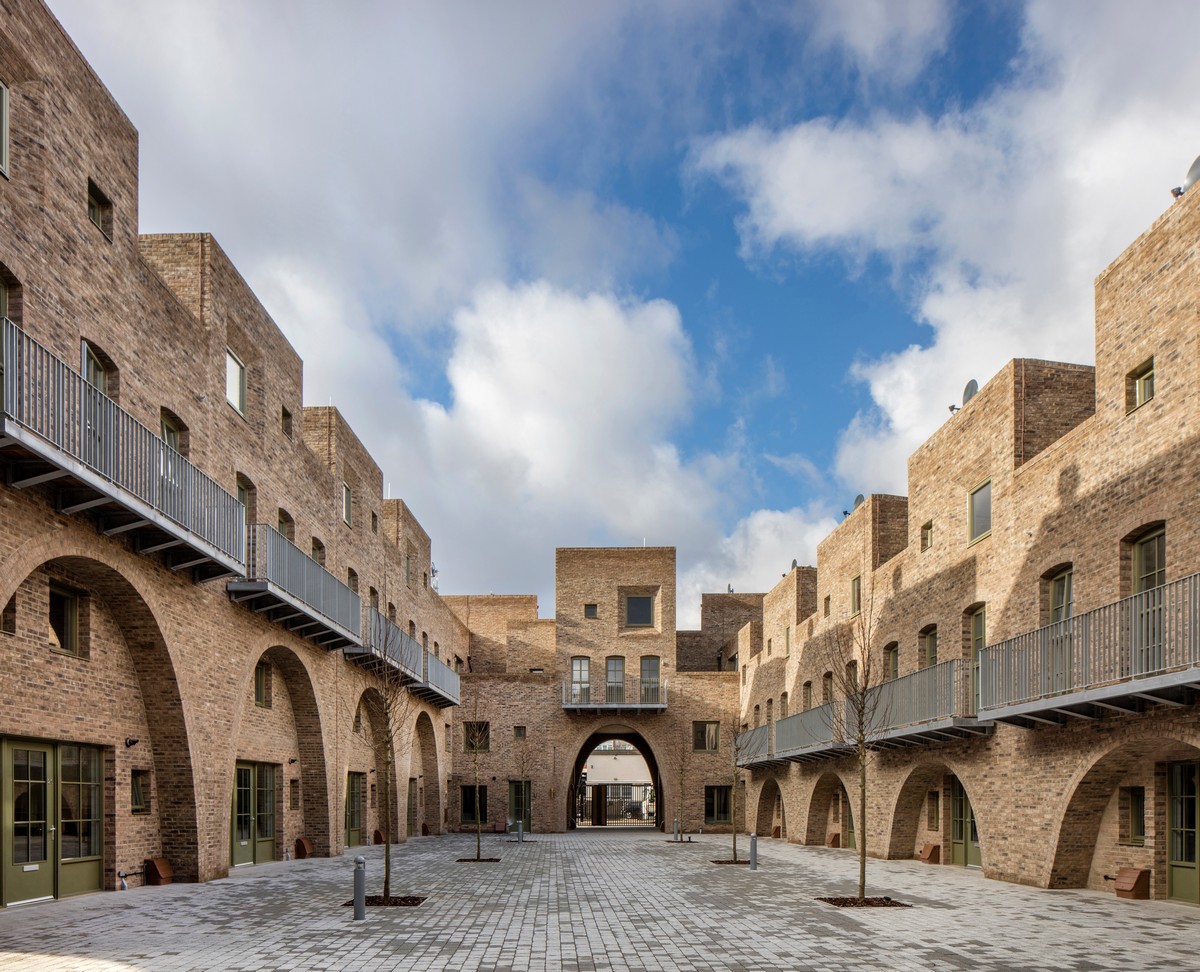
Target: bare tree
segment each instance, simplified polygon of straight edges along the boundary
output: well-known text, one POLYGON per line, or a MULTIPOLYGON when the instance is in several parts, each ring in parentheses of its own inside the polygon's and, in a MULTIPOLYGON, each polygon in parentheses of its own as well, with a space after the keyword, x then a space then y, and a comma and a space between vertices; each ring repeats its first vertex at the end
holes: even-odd
POLYGON ((490 749, 490 723, 479 720, 479 701, 478 688, 476 684, 472 704, 472 721, 463 721, 464 749, 471 757, 474 798, 474 816, 476 840, 476 861, 481 860, 482 817, 480 793, 480 766, 481 754, 490 749))
MULTIPOLYGON (((677 813, 681 835, 686 831, 684 792, 693 755, 694 741, 690 734, 682 732, 677 734, 667 753, 668 764, 676 775, 678 790, 678 808, 677 813)), ((661 793, 655 795, 661 798, 661 793)))
POLYGON ((528 786, 530 771, 533 765, 533 757, 529 747, 527 737, 523 736, 516 740, 516 749, 512 764, 516 772, 519 791, 519 803, 522 817, 527 813, 531 813, 528 797, 530 788, 528 786))
POLYGON ((737 840, 738 835, 737 798, 738 788, 743 772, 739 763, 747 741, 745 733, 739 735, 736 712, 731 727, 731 759, 732 775, 731 798, 732 860, 736 863, 738 859, 737 840))
POLYGON ((851 746, 857 764, 858 786, 856 845, 859 860, 858 897, 861 901, 866 895, 867 829, 867 802, 870 741, 884 714, 880 710, 885 698, 880 688, 887 676, 883 662, 872 649, 874 621, 873 591, 867 593, 864 602, 861 587, 856 592, 858 610, 847 621, 835 625, 817 644, 817 657, 825 664, 827 677, 832 681, 833 697, 827 711, 833 740, 839 739, 851 746))

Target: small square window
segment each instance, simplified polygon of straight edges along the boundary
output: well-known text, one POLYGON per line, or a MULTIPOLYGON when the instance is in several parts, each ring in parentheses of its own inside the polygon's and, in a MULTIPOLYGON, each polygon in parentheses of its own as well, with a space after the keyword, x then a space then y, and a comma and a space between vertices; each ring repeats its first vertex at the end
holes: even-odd
POLYGON ((149 814, 151 809, 150 771, 145 769, 132 769, 131 774, 131 813, 136 814, 149 814))
POLYGON ((922 525, 920 535, 920 548, 922 552, 929 549, 933 546, 933 521, 930 520, 922 525))
POLYGON ((516 725, 514 728, 514 739, 518 740, 522 740, 526 738, 526 726, 522 725, 516 725))
POLYGON ((49 592, 49 643, 52 650, 68 654, 76 655, 80 654, 79 624, 79 599, 78 595, 63 588, 51 585, 49 592))
POLYGON ((1154 359, 1151 358, 1126 376, 1126 404, 1127 412, 1131 412, 1148 402, 1154 397, 1155 385, 1154 359))
POLYGON ((272 674, 270 662, 261 661, 256 665, 255 674, 255 705, 269 709, 272 705, 272 674))
POLYGON ((291 411, 285 407, 281 407, 281 429, 284 435, 291 439, 293 435, 293 420, 291 411))
POLYGON ((598 619, 598 605, 594 603, 584 604, 584 617, 587 619, 598 619))
POLYGON ((112 227, 113 212, 112 203, 93 181, 89 179, 87 185, 87 209, 89 218, 101 231, 108 240, 112 239, 112 227))
POLYGON ((490 722, 484 721, 480 722, 464 722, 463 726, 464 744, 464 752, 486 752, 490 750, 490 722))
POLYGON ((240 414, 245 414, 246 406, 246 374, 245 365, 231 350, 227 349, 226 360, 226 394, 227 402, 240 414))
POLYGON ((343 483, 342 496, 342 515, 344 523, 352 526, 353 522, 353 500, 351 488, 348 484, 343 483))
POLYGON ((693 726, 693 751, 700 752, 719 752, 720 723, 716 721, 694 721, 693 726))
POLYGON ((476 787, 472 785, 464 785, 460 787, 461 799, 461 812, 460 819, 463 824, 486 823, 488 815, 487 808, 487 787, 483 785, 476 787))
POLYGON ((990 479, 972 490, 969 497, 969 542, 974 542, 989 534, 991 530, 992 520, 991 506, 992 500, 990 479))

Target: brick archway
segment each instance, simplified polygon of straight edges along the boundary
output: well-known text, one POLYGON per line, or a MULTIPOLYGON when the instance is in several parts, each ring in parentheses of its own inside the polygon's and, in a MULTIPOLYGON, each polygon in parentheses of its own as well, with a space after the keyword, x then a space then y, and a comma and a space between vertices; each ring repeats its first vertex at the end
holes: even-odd
POLYGON ((940 805, 940 795, 945 777, 954 773, 943 761, 917 764, 907 775, 901 787, 892 810, 886 853, 888 859, 913 859, 922 809, 931 789, 939 792, 939 816, 943 811, 940 805))
POLYGON ((764 781, 759 791, 756 817, 755 832, 759 837, 787 837, 787 817, 786 806, 779 783, 773 776, 764 781), (775 807, 778 801, 781 811, 781 822, 779 835, 774 832, 775 807))
MULTIPOLYGON (((835 797, 840 794, 842 802, 843 812, 853 814, 847 788, 839 773, 830 770, 823 773, 815 783, 808 804, 808 810, 804 833, 804 841, 806 845, 825 846, 827 827, 831 806, 835 797)), ((845 823, 843 818, 842 825, 844 831, 845 823)))
POLYGON ((421 834, 441 834, 443 814, 441 800, 440 771, 437 753, 435 730, 428 712, 419 712, 414 723, 412 747, 414 752, 419 753, 424 781, 424 813, 421 819, 421 834))
POLYGON ((665 830, 664 796, 663 783, 658 760, 650 743, 641 732, 625 724, 607 724, 599 727, 590 732, 581 744, 573 764, 571 775, 564 790, 566 796, 565 819, 568 829, 574 828, 576 806, 579 794, 578 783, 588 758, 599 745, 608 740, 619 740, 628 743, 635 748, 645 761, 649 770, 653 790, 656 795, 654 826, 661 830, 665 830))

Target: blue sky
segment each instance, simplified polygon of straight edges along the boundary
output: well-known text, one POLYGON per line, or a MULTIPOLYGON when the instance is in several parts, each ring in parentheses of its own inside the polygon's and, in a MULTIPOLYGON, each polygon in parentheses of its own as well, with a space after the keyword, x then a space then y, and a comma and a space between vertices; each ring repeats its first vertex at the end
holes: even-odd
POLYGON ((1092 279, 1165 208, 1200 146, 1200 111, 1184 94, 1200 89, 1183 3, 952 3, 939 0, 760 3, 687 2, 327 3, 274 0, 50 0, 54 11, 141 132, 141 230, 213 232, 305 360, 306 402, 339 406, 379 461, 392 496, 404 496, 432 536, 442 592, 533 592, 552 611, 554 546, 672 544, 679 548, 679 623, 695 623, 701 590, 767 590, 795 557, 805 564, 857 492, 905 492, 905 456, 947 418, 968 379, 987 380, 1012 356, 1092 360, 1092 279))

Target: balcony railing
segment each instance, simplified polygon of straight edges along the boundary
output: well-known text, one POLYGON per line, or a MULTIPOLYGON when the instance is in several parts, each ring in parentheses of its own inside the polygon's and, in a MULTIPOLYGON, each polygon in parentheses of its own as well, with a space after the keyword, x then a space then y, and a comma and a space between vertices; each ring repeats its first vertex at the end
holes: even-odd
POLYGON ((406 679, 419 682, 422 678, 422 660, 423 650, 420 644, 396 624, 374 608, 368 608, 362 645, 348 645, 345 649, 346 657, 367 664, 385 664, 406 679))
POLYGON ((840 703, 829 703, 775 721, 773 747, 769 734, 772 726, 760 727, 738 736, 738 765, 762 765, 785 760, 805 762, 842 756, 852 749, 852 743, 846 743, 844 706, 840 703), (753 756, 747 755, 752 751, 757 753, 753 756), (766 752, 757 752, 764 747, 766 752))
POLYGON ((202 579, 244 572, 245 509, 239 501, 65 363, 7 319, 2 319, 3 426, 0 447, 10 452, 14 468, 11 483, 17 488, 52 482, 60 489, 60 507, 65 513, 94 509, 101 514, 101 529, 108 534, 131 533, 141 552, 166 551, 167 564, 174 569, 195 568, 202 579))
POLYGON ((1195 574, 1015 637, 981 651, 979 713, 988 718, 1028 725, 1097 716, 1107 709, 1134 711, 1144 702, 1180 703, 1192 685, 1200 688, 1200 574, 1195 574))
MULTIPOLYGON (((887 747, 939 741, 943 739, 988 733, 993 724, 975 719, 974 678, 969 664, 952 659, 899 678, 887 681, 866 693, 864 710, 868 743, 874 747, 887 747)), ((847 735, 854 735, 856 719, 848 706, 847 717, 847 735)))
POLYGON ((424 654, 425 669, 424 677, 419 685, 412 686, 409 690, 442 708, 460 704, 460 676, 448 665, 427 651, 424 654))
POLYGON ((667 707, 667 683, 665 678, 655 679, 626 678, 612 681, 602 680, 584 681, 564 680, 562 684, 562 703, 564 709, 578 711, 661 711, 667 707))
POLYGON ((296 633, 328 648, 343 647, 348 644, 361 644, 361 602, 358 595, 268 524, 256 524, 250 527, 246 579, 230 581, 227 586, 232 600, 246 604, 269 619, 296 633))

